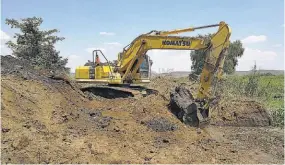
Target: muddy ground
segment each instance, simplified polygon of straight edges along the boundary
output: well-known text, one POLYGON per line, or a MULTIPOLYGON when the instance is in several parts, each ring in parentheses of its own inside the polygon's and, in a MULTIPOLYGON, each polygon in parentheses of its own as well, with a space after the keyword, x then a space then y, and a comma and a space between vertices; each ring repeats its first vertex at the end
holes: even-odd
POLYGON ((186 83, 190 90, 195 91, 195 84, 184 79, 176 79, 169 77, 156 77, 148 87, 159 91, 143 97, 113 98, 109 99, 98 96, 93 97, 82 92, 77 84, 49 76, 34 70, 25 63, 8 56, 1 56, 1 124, 2 128, 1 135, 1 163, 116 163, 242 163, 254 164, 259 163, 271 163, 284 164, 284 134, 283 129, 270 127, 270 118, 263 107, 254 101, 246 100, 227 100, 216 105, 213 111, 211 125, 199 131, 195 128, 184 125, 168 110, 169 96, 170 91, 182 82, 186 83))

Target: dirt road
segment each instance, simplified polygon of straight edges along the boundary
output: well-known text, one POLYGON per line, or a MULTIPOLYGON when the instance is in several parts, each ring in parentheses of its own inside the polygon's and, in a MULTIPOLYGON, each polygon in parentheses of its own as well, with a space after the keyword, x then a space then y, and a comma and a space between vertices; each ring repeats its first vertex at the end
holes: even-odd
MULTIPOLYGON (((283 164, 284 154, 284 133, 282 129, 267 126, 268 121, 266 116, 260 114, 257 121, 247 117, 254 113, 263 114, 263 108, 255 102, 234 100, 234 104, 223 103, 214 112, 212 125, 200 131, 194 128, 186 126, 177 119, 167 108, 170 90, 181 82, 168 77, 157 78, 148 86, 159 91, 159 93, 140 98, 135 97, 110 99, 98 98, 91 100, 80 91, 78 86, 67 81, 49 78, 29 69, 14 59, 1 57, 1 71, 2 75, 1 84, 1 116, 2 128, 1 149, 2 163, 105 163, 229 163, 272 163, 283 164), (246 111, 249 115, 241 115, 241 124, 231 115, 233 111, 238 113, 246 111)), ((196 86, 192 87, 188 84, 190 89, 194 90, 196 86)))

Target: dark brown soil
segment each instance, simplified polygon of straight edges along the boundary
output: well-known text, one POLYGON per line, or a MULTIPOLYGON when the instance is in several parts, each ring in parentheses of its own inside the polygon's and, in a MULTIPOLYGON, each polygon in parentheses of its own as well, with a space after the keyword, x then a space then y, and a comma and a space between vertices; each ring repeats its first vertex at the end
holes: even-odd
POLYGON ((282 164, 284 159, 284 130, 268 126, 269 121, 263 107, 257 103, 244 100, 234 100, 220 103, 213 111, 212 125, 200 130, 187 126, 181 122, 168 110, 169 92, 184 81, 191 93, 195 93, 196 86, 184 78, 159 77, 155 79, 147 87, 158 90, 158 94, 152 94, 145 97, 116 98, 112 99, 101 98, 89 100, 75 83, 65 78, 57 78, 43 74, 31 68, 28 64, 16 59, 1 56, 1 128, 1 159, 2 163, 20 164, 25 163, 50 163, 54 164, 61 163, 69 164, 98 163, 130 163, 137 164, 149 163, 153 164, 180 163, 190 164, 195 163, 245 163, 249 164, 264 163, 282 164), (234 116, 234 112, 239 115, 234 116))

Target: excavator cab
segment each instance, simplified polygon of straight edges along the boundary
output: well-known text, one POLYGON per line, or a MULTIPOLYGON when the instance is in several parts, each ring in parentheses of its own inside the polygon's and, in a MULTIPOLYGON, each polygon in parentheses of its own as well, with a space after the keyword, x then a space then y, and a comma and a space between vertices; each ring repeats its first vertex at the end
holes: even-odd
POLYGON ((140 74, 140 77, 143 79, 149 79, 151 75, 151 61, 149 56, 147 55, 145 55, 144 59, 138 70, 140 74))
POLYGON ((92 54, 92 62, 90 61, 83 66, 76 67, 75 74, 76 81, 80 83, 80 82, 87 83, 108 83, 112 74, 114 67, 110 65, 109 61, 107 60, 101 50, 94 50, 92 54), (106 63, 102 63, 99 56, 100 54, 105 58, 107 62, 106 63))
MULTIPOLYGON (((76 81, 80 83, 97 83, 116 84, 120 84, 121 82, 121 78, 120 74, 116 72, 116 64, 114 63, 109 62, 105 57, 105 56, 101 50, 94 50, 92 54, 92 61, 88 60, 88 62, 83 66, 81 66, 77 67, 75 71, 76 81), (103 63, 101 62, 100 57, 103 56, 107 62, 103 63)), ((151 76, 151 67, 152 61, 151 61, 149 56, 145 55, 143 61, 138 70, 137 74, 137 78, 140 80, 149 80, 151 76)), ((119 61, 122 55, 120 52, 118 55, 118 60, 116 61, 119 61)))

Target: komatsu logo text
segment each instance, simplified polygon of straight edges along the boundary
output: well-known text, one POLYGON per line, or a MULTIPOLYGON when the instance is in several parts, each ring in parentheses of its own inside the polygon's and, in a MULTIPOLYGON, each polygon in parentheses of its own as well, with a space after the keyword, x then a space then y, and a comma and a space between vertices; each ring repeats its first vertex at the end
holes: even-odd
POLYGON ((178 41, 164 40, 163 42, 162 40, 162 45, 169 45, 184 46, 190 46, 190 41, 182 41, 184 40, 178 41))

